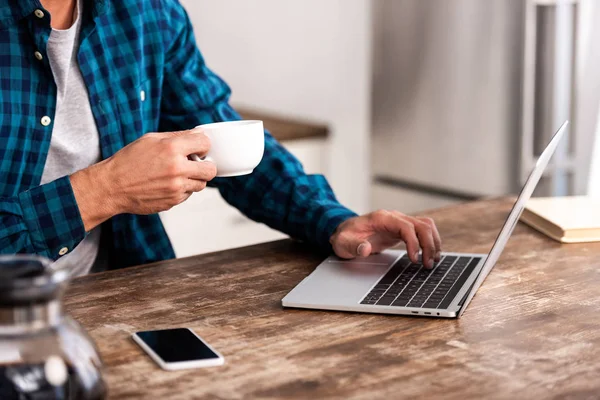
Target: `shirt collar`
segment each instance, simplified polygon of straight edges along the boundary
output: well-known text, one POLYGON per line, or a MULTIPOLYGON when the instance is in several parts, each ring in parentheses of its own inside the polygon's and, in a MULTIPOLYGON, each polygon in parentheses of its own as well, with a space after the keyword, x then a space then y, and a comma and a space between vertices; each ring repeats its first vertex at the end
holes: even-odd
MULTIPOLYGON (((9 0, 5 2, 0 3, 0 29, 6 28, 18 22, 22 19, 33 14, 36 9, 46 10, 42 6, 39 0, 9 0)), ((110 0, 83 0, 86 6, 85 9, 91 10, 91 17, 94 19, 106 13, 110 6, 110 0)))

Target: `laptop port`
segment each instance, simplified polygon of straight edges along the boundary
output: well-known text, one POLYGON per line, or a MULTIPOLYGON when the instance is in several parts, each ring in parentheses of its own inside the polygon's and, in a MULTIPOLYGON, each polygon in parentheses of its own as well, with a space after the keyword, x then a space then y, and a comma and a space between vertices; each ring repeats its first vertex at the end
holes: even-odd
POLYGON ((424 312, 424 314, 429 315, 431 315, 431 312, 424 312))
POLYGON ((417 314, 420 312, 416 311, 412 311, 413 314, 417 314))

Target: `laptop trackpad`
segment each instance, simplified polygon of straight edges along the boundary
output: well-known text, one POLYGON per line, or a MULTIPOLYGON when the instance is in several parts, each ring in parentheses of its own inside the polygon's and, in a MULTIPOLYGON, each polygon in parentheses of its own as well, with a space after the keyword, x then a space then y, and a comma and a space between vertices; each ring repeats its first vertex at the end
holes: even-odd
POLYGON ((388 251, 365 259, 353 260, 343 260, 333 257, 328 258, 316 268, 314 272, 305 279, 288 294, 283 300, 283 306, 320 305, 324 304, 331 305, 342 305, 357 304, 374 284, 378 281, 389 268, 405 252, 401 251, 388 251))

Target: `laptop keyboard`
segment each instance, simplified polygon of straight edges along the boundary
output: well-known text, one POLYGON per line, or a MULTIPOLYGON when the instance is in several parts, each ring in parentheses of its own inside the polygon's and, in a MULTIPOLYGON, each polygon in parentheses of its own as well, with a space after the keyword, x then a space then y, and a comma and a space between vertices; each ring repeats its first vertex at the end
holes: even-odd
POLYGON ((420 308, 444 309, 449 306, 481 259, 481 257, 445 256, 436 264, 432 270, 425 269, 422 265, 410 262, 409 257, 405 255, 386 273, 369 293, 362 299, 361 304, 420 308))

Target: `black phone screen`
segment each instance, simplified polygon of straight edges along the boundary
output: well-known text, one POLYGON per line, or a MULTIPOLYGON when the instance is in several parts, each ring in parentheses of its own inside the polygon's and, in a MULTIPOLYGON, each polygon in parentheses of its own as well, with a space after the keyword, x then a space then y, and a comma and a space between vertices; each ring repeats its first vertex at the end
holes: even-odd
POLYGON ((219 358, 219 356, 214 352, 202 341, 189 330, 184 328, 175 328, 177 329, 158 330, 137 332, 138 337, 144 341, 160 358, 166 362, 180 362, 198 360, 219 358))

